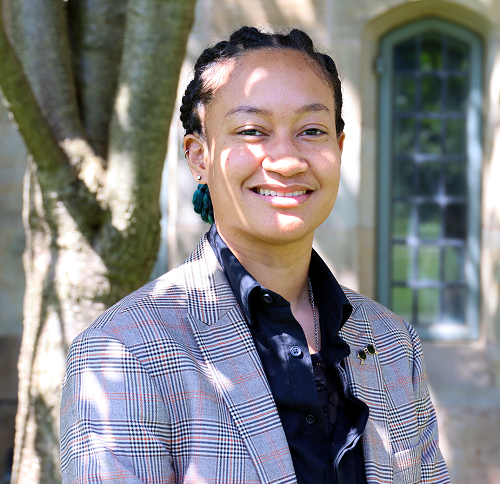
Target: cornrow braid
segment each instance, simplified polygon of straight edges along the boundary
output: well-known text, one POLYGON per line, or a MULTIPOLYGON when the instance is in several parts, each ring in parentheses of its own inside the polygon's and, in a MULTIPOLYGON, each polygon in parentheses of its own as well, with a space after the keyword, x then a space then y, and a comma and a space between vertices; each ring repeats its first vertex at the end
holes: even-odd
MULTIPOLYGON (((342 118, 342 98, 341 83, 335 63, 329 55, 320 53, 315 49, 312 39, 303 31, 294 29, 287 33, 268 33, 260 31, 254 27, 244 26, 232 33, 228 41, 222 41, 204 50, 197 60, 194 67, 194 77, 187 87, 180 108, 180 117, 186 135, 193 134, 205 136, 203 121, 201 116, 202 108, 209 104, 214 94, 214 89, 210 82, 209 69, 232 59, 236 59, 246 53, 261 49, 284 50, 290 49, 301 52, 312 61, 312 66, 317 68, 319 73, 332 89, 335 103, 335 117, 337 136, 341 134, 344 128, 344 122, 342 118)), ((202 215, 203 220, 213 223, 214 217, 208 186, 200 189, 200 184, 193 197, 196 212, 202 215)))

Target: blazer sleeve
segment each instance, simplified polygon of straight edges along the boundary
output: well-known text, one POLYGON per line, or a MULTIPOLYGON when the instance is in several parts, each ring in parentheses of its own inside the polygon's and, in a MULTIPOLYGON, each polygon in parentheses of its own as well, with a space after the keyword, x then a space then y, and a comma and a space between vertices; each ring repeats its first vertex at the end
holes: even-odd
POLYGON ((413 368, 412 379, 419 437, 419 449, 421 462, 420 477, 420 482, 424 484, 436 483, 445 484, 450 482, 447 468, 440 451, 438 437, 438 426, 435 411, 430 398, 422 348, 420 341, 413 327, 406 323, 412 341, 413 351, 413 368))
POLYGON ((94 327, 76 338, 69 351, 66 374, 63 383, 61 409, 61 464, 63 484, 124 482, 128 484, 149 483, 174 483, 175 479, 169 448, 170 437, 167 413, 162 397, 152 378, 141 363, 123 343, 100 329, 94 327))

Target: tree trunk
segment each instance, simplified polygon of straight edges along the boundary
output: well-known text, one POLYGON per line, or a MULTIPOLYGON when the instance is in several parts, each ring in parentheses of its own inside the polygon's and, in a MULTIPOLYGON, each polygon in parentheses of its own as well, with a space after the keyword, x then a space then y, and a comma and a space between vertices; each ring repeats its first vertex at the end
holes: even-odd
POLYGON ((195 0, 68 0, 0 0, 4 29, 0 27, 0 86, 30 153, 25 181, 23 218, 27 237, 24 261, 27 282, 24 309, 24 328, 19 367, 19 402, 12 484, 60 482, 59 445, 59 402, 66 355, 72 339, 112 304, 147 281, 156 257, 159 240, 159 193, 169 127, 176 95, 179 71, 184 57, 187 37, 192 26, 195 0))
POLYGON ((71 340, 107 307, 112 304, 108 271, 101 258, 83 234, 66 208, 56 195, 50 198, 45 196, 37 175, 37 166, 31 159, 25 180, 25 198, 24 221, 27 237, 24 263, 27 281, 24 308, 24 327, 19 366, 19 394, 16 424, 15 464, 12 482, 24 483, 35 482, 56 483, 60 481, 59 457, 59 408, 61 384, 65 368, 65 357, 71 340))

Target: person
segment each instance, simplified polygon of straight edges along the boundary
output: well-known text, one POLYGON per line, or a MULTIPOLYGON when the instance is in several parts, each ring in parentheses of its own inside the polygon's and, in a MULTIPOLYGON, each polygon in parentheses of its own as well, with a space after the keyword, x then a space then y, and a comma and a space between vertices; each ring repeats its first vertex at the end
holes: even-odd
POLYGON ((332 483, 448 483, 448 474, 439 449, 436 415, 430 400, 420 342, 413 328, 381 305, 338 284, 328 267, 312 248, 314 230, 328 218, 337 197, 344 140, 341 85, 335 63, 328 55, 317 52, 309 36, 296 28, 288 33, 268 33, 244 26, 225 40, 205 50, 196 63, 193 77, 182 100, 181 117, 185 130, 184 148, 191 172, 199 184, 193 198, 195 209, 211 226, 189 258, 181 265, 117 303, 74 340, 69 353, 61 407, 61 460, 63 483, 332 483))

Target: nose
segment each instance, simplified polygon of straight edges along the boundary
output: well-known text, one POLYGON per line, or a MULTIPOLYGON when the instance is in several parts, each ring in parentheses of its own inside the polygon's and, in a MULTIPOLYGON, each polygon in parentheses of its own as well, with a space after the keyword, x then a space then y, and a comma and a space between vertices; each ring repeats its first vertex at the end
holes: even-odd
POLYGON ((286 177, 290 177, 306 171, 308 167, 308 163, 303 157, 299 148, 295 140, 287 136, 283 136, 275 139, 273 143, 268 144, 266 151, 266 155, 262 163, 262 167, 267 171, 276 173, 286 177))

